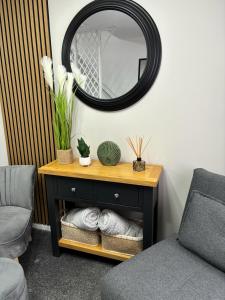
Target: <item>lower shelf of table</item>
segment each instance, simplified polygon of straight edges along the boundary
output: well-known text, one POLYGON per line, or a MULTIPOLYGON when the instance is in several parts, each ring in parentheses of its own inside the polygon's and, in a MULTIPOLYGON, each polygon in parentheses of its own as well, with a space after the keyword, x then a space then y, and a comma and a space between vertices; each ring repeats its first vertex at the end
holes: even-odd
POLYGON ((95 246, 84 244, 74 241, 62 238, 58 241, 59 246, 62 247, 79 251, 87 253, 96 255, 113 259, 117 260, 124 261, 133 257, 133 255, 123 253, 112 251, 107 250, 103 249, 101 245, 95 246))

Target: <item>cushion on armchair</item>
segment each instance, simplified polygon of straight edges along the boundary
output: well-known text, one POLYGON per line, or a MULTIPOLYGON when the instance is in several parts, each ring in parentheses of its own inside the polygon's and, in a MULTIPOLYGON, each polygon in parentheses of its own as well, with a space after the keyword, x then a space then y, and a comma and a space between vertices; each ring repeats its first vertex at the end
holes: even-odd
POLYGON ((35 165, 16 165, 14 166, 10 166, 0 167, 0 256, 14 258, 19 256, 24 253, 31 238, 31 234, 32 214, 34 197, 35 165))
POLYGON ((28 294, 26 280, 24 274, 24 272, 20 264, 11 259, 5 258, 0 257, 0 299, 5 300, 28 300, 28 294))
POLYGON ((24 252, 30 239, 30 233, 32 218, 32 212, 29 210, 21 207, 11 206, 4 206, 0 208, 0 256, 5 257, 9 257, 13 258, 24 252))
POLYGON ((224 271, 225 271, 225 196, 225 177, 220 175, 215 174, 198 168, 195 172, 182 220, 179 232, 179 241, 183 246, 192 251, 213 265, 224 271))
POLYGON ((13 206, 19 206, 28 209, 32 210, 33 208, 34 189, 35 173, 35 166, 31 165, 20 165, 18 166, 12 166, 0 167, 0 206, 6 206, 4 205, 13 206))

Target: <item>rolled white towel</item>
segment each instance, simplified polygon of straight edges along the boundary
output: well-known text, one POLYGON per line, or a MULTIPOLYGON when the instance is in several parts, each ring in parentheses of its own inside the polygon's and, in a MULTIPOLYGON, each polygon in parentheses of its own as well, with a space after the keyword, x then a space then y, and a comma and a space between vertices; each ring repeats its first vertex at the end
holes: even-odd
POLYGON ((99 227, 102 232, 109 235, 122 235, 136 237, 142 237, 143 235, 143 231, 141 227, 142 226, 137 225, 135 222, 127 220, 115 212, 111 210, 106 209, 102 211, 102 212, 99 219, 99 227))
POLYGON ((68 214, 65 219, 66 222, 71 223, 77 227, 81 229, 92 231, 96 231, 98 228, 98 223, 100 215, 101 212, 99 208, 94 207, 91 207, 87 208, 83 208, 85 209, 79 208, 78 208, 71 210, 68 214))
POLYGON ((139 225, 132 221, 129 221, 129 223, 130 225, 128 230, 125 235, 127 236, 134 237, 139 237, 143 238, 143 228, 139 225))

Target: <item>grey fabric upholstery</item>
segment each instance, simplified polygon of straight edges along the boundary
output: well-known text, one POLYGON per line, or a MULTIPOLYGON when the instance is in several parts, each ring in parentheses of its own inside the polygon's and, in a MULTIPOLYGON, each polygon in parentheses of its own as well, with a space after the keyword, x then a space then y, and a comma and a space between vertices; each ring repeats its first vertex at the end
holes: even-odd
POLYGON ((102 282, 102 300, 156 300, 160 299, 167 300, 186 300, 195 299, 201 300, 212 299, 214 300, 225 299, 225 274, 212 266, 180 245, 174 237, 163 241, 149 248, 133 258, 117 266, 105 276, 102 282))
POLYGON ((34 193, 35 166, 9 166, 5 167, 0 167, 0 256, 14 258, 23 254, 27 247, 28 243, 31 238, 32 210, 33 207, 34 193))
POLYGON ((20 264, 10 259, 6 258, 0 258, 0 299, 3 300, 27 300, 28 298, 27 288, 26 281, 23 270, 20 264))
POLYGON ((34 176, 35 166, 29 165, 31 166, 25 166, 22 165, 18 166, 12 166, 0 167, 0 206, 8 205, 9 206, 19 206, 28 209, 32 210, 33 208, 34 180, 34 176))
POLYGON ((225 177, 207 171, 203 169, 196 169, 194 173, 184 212, 179 233, 180 240, 173 238, 163 241, 153 246, 136 256, 132 259, 121 264, 108 273, 102 281, 102 300, 155 300, 159 299, 166 300, 191 299, 206 300, 204 299, 220 300, 225 299, 225 273, 212 265, 213 264, 224 270, 225 253, 225 236, 224 232, 225 224, 225 213, 224 209, 225 199, 225 177), (182 244, 193 251, 186 249, 182 244))
POLYGON ((183 246, 192 251, 213 265, 225 271, 225 206, 223 202, 215 198, 207 196, 193 190, 188 203, 188 205, 182 221, 179 232, 179 241, 183 246))
POLYGON ((194 172, 191 184, 186 203, 183 216, 182 219, 182 223, 186 212, 191 196, 192 191, 197 191, 201 192, 201 193, 217 199, 221 201, 221 202, 225 204, 225 176, 220 175, 213 173, 201 168, 199 168, 194 170, 194 172))
POLYGON ((25 252, 30 238, 30 234, 32 219, 32 211, 24 208, 12 206, 4 206, 0 208, 0 256, 5 257, 9 257, 14 258, 25 252))

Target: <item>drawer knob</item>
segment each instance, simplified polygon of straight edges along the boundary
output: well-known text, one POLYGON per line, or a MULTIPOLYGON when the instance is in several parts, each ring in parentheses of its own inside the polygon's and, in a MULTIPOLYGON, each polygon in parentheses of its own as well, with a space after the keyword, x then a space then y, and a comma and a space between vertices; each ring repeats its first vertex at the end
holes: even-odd
POLYGON ((76 192, 76 188, 74 187, 72 187, 71 190, 71 192, 76 192))
POLYGON ((120 193, 115 193, 114 195, 115 199, 118 199, 120 195, 118 194, 120 193))

